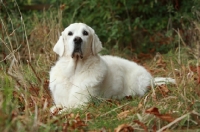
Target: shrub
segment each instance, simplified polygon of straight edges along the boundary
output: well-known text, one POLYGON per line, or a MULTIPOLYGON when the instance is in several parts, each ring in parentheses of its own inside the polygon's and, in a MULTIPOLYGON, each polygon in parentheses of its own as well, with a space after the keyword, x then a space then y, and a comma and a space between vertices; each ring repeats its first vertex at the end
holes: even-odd
POLYGON ((78 22, 84 22, 93 27, 99 36, 103 43, 106 48, 110 49, 117 46, 119 50, 127 47, 135 49, 140 52, 146 52, 153 49, 160 52, 165 52, 170 50, 170 48, 175 47, 175 40, 174 33, 173 29, 182 29, 186 28, 185 26, 189 24, 188 18, 192 17, 191 9, 194 4, 194 1, 178 0, 167 1, 167 0, 160 1, 150 0, 136 0, 132 1, 116 0, 102 1, 104 0, 85 1, 73 0, 73 2, 69 1, 62 1, 66 6, 66 7, 63 13, 63 24, 65 28, 69 23, 78 22))
MULTIPOLYGON (((183 37, 183 39, 187 41, 188 32, 188 28, 191 22, 199 17, 198 13, 199 9, 199 4, 198 0, 186 1, 188 0, 164 0, 160 1, 154 0, 136 0, 132 1, 120 0, 111 0, 107 1, 101 0, 94 0, 92 1, 88 0, 84 1, 76 0, 62 0, 58 1, 52 0, 49 1, 45 0, 41 1, 35 0, 24 1, 18 0, 21 8, 23 9, 24 5, 31 4, 52 4, 51 9, 46 11, 45 15, 51 19, 55 19, 59 24, 59 19, 56 12, 62 13, 62 26, 60 25, 60 30, 67 26, 71 23, 76 22, 83 22, 93 27, 103 43, 104 47, 109 51, 112 49, 131 52, 134 51, 137 53, 142 52, 147 52, 151 51, 164 53, 177 46, 177 39, 175 30, 181 30, 183 37)), ((28 34, 30 35, 36 23, 39 22, 48 25, 48 21, 42 22, 42 19, 45 18, 43 11, 32 11, 22 10, 22 12, 28 34), (34 20, 35 16, 38 18, 37 22, 34 20)), ((10 17, 15 19, 14 25, 20 22, 20 14, 15 13, 18 9, 14 1, 4 2, 6 9, 14 15, 10 17)), ((3 12, 1 18, 8 17, 8 13, 6 13, 5 9, 1 4, 1 9, 3 12)), ((17 27, 15 31, 21 33, 22 25, 17 27)), ((12 32, 14 30, 9 26, 8 26, 12 32)), ((10 21, 7 18, 6 21, 10 21)))

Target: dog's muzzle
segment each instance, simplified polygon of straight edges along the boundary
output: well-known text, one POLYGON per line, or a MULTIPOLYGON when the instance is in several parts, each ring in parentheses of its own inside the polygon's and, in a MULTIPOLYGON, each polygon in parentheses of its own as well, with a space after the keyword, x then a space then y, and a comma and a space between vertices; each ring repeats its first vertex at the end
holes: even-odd
POLYGON ((83 56, 83 55, 81 47, 82 42, 83 42, 81 37, 75 37, 73 41, 74 41, 74 49, 72 54, 72 58, 76 57, 76 58, 80 57, 82 60, 83 56))

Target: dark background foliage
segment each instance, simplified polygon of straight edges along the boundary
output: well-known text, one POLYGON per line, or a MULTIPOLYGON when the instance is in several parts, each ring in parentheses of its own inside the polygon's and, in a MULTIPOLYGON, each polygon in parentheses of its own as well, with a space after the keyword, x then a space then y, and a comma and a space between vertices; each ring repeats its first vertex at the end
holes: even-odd
MULTIPOLYGON (((47 12, 61 10, 62 12, 62 26, 63 28, 67 27, 70 23, 77 22, 82 22, 87 24, 94 28, 97 34, 100 38, 103 43, 104 47, 109 50, 114 49, 127 52, 131 52, 133 51, 137 53, 142 52, 157 52, 166 53, 171 49, 176 47, 177 41, 177 35, 175 31, 179 30, 185 42, 190 38, 188 31, 189 27, 194 20, 198 19, 197 11, 200 6, 198 0, 190 0, 192 1, 184 0, 105 0, 87 0, 83 1, 77 0, 58 0, 60 1, 52 0, 16 0, 22 13, 25 17, 25 23, 29 30, 35 24, 30 21, 36 13, 39 18, 44 16, 41 15, 44 8, 46 8, 47 12)), ((14 1, 4 1, 5 6, 9 6, 9 10, 8 12, 12 12, 13 16, 20 18, 20 14, 15 14, 18 10, 14 1)), ((1 5, 0 9, 2 13, 0 14, 6 19, 8 13, 6 13, 5 8, 1 5)))

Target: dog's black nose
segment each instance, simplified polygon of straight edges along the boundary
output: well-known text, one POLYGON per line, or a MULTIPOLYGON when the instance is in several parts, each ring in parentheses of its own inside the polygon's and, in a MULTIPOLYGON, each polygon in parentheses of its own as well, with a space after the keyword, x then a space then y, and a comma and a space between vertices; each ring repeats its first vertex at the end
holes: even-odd
POLYGON ((75 43, 81 43, 82 41, 81 37, 75 37, 74 40, 75 43))

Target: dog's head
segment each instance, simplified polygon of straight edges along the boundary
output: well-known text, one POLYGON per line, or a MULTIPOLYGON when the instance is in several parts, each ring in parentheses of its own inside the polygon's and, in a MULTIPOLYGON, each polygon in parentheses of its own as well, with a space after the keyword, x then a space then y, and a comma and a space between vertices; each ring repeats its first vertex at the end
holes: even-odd
POLYGON ((97 55, 97 53, 101 51, 102 47, 102 46, 101 42, 93 29, 85 24, 81 23, 74 23, 70 25, 63 31, 63 32, 55 46, 54 45, 53 51, 57 53, 60 57, 63 56, 70 56, 73 58, 84 58, 90 55, 97 55))

